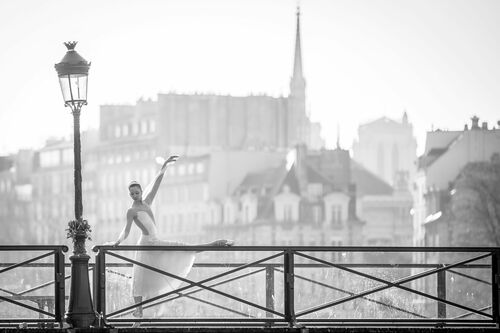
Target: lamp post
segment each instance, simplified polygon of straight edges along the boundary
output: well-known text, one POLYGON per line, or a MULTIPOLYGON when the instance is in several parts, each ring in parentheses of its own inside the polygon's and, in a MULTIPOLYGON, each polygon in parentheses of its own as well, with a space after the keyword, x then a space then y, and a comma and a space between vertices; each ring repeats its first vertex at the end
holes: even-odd
POLYGON ((71 263, 71 286, 68 311, 66 313, 66 321, 74 327, 88 327, 95 323, 96 317, 91 298, 88 271, 88 263, 90 258, 87 254, 85 248, 85 240, 89 237, 90 227, 87 221, 82 218, 83 211, 82 196, 81 157, 80 130, 80 113, 82 106, 87 104, 87 81, 90 64, 74 50, 77 42, 66 42, 67 52, 59 64, 55 65, 64 100, 65 106, 71 108, 74 124, 74 174, 75 196, 75 220, 68 222, 68 237, 72 238, 74 246, 74 255, 70 257, 71 263))

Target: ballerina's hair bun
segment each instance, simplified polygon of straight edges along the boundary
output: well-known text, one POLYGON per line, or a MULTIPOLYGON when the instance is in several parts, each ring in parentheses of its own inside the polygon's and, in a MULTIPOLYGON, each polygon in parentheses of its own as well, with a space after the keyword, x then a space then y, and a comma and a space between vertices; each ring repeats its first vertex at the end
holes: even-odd
POLYGON ((138 182, 134 180, 135 181, 131 181, 128 186, 128 189, 132 188, 130 187, 136 186, 140 188, 142 192, 142 188, 141 186, 138 182))

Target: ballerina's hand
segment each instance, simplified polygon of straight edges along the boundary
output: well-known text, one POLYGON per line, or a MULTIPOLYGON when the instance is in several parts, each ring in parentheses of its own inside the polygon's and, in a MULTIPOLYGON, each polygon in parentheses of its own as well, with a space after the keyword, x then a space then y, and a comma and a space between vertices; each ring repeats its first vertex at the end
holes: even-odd
POLYGON ((165 170, 168 165, 171 164, 175 163, 179 157, 180 156, 174 155, 171 156, 163 163, 162 170, 165 170))
POLYGON ((119 242, 115 242, 109 241, 111 242, 106 242, 102 245, 107 246, 118 246, 119 244, 119 242))

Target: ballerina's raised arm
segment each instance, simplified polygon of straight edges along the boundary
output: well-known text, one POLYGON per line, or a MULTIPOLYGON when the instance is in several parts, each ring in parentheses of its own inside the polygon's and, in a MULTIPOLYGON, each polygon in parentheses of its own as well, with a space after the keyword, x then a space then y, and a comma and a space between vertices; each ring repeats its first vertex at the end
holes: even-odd
POLYGON ((180 156, 174 155, 172 155, 164 162, 162 167, 153 180, 145 189, 143 193, 144 203, 148 204, 146 205, 151 205, 156 195, 168 165, 175 163, 179 157, 180 156))

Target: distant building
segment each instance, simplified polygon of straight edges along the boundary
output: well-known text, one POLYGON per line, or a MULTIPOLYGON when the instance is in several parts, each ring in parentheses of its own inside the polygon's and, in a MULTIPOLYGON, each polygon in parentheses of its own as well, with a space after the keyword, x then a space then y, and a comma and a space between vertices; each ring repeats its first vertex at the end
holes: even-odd
POLYGON ((401 196, 389 185, 350 159, 349 152, 340 148, 332 150, 308 151, 305 146, 299 146, 287 155, 278 166, 258 171, 249 172, 233 192, 223 200, 222 216, 216 223, 209 226, 207 230, 215 237, 232 237, 246 245, 368 245, 402 245, 411 240, 411 218, 409 214, 412 202, 411 197, 407 190, 405 196, 401 196))
POLYGON ((408 181, 412 180, 415 173, 416 149, 416 140, 413 134, 413 125, 409 123, 407 115, 405 111, 400 122, 383 117, 372 122, 359 126, 358 131, 359 139, 353 143, 353 158, 358 162, 391 185, 395 185, 396 180, 402 172, 407 174, 408 181))
POLYGON ((493 154, 500 152, 500 129, 488 129, 486 122, 480 127, 478 118, 473 116, 470 130, 466 124, 464 131, 444 131, 438 130, 427 133, 425 150, 423 155, 418 160, 418 169, 413 190, 414 204, 413 210, 414 246, 425 246, 425 230, 424 226, 426 222, 433 219, 432 215, 441 211, 444 204, 447 200, 448 192, 452 183, 456 178, 463 167, 470 162, 490 160, 493 154))
POLYGON ((8 156, 0 156, 0 198, 0 227, 3 231, 0 235, 0 241, 4 244, 25 244, 30 242, 33 238, 31 233, 26 231, 31 230, 29 225, 33 219, 32 198, 32 186, 29 182, 29 170, 31 169, 33 152, 29 150, 21 150, 16 154, 8 156))
MULTIPOLYGON (((67 223, 75 218, 75 204, 74 197, 75 193, 74 176, 74 150, 72 140, 62 139, 49 139, 44 147, 34 153, 33 160, 33 170, 31 175, 32 193, 31 201, 33 212, 33 217, 30 221, 31 225, 30 229, 33 242, 41 244, 63 244, 67 242, 64 230, 67 228, 67 223)), ((82 183, 83 205, 83 217, 91 223, 95 220, 95 200, 91 197, 92 189, 96 185, 92 173, 86 172, 87 150, 92 148, 96 143, 95 133, 90 131, 82 133, 82 183)))

